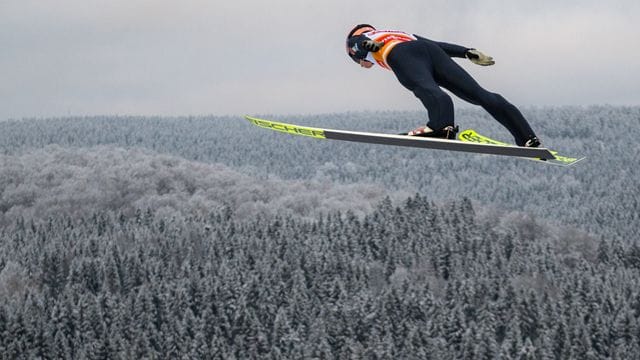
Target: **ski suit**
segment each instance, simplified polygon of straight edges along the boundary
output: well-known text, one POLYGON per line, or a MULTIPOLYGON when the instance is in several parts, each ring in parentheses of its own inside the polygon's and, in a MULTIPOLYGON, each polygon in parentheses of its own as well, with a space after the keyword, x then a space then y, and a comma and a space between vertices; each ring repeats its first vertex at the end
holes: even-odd
POLYGON ((441 129, 454 123, 454 114, 452 98, 440 88, 445 88, 460 98, 472 104, 481 106, 512 134, 518 145, 522 146, 527 140, 535 135, 529 124, 517 108, 500 95, 486 90, 477 83, 452 57, 464 58, 469 48, 458 45, 434 41, 423 37, 398 31, 380 30, 373 30, 360 35, 355 39, 356 57, 379 65, 392 71, 402 85, 411 91, 423 104, 427 110, 429 117, 428 127, 432 129, 441 129), (385 43, 378 52, 365 52, 360 44, 367 39, 385 43))

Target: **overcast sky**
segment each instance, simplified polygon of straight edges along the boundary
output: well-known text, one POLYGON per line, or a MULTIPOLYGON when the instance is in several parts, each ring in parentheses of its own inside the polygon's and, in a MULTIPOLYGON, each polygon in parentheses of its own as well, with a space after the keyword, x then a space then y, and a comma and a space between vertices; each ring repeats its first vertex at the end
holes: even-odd
POLYGON ((106 114, 135 115, 182 115, 303 114, 368 110, 421 110, 419 101, 399 84, 391 72, 375 67, 369 70, 359 68, 345 55, 344 38, 354 24, 368 21, 379 28, 392 28, 479 49, 494 57, 497 65, 483 68, 464 60, 458 60, 484 87, 502 94, 514 103, 521 106, 615 104, 640 105, 640 2, 636 0, 502 0, 466 1, 444 0, 373 0, 358 2, 339 0, 308 1, 304 0, 211 0, 146 0, 0 0, 0 120, 11 118, 106 114))

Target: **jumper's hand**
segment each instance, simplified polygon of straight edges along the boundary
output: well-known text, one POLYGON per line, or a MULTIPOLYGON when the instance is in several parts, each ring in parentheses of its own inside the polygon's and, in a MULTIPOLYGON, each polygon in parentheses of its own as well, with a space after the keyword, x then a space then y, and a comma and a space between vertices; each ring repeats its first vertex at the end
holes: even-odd
POLYGON ((370 52, 376 52, 380 50, 384 44, 384 42, 377 42, 373 40, 366 40, 364 41, 363 41, 362 45, 364 49, 370 52))
POLYGON ((481 52, 475 49, 469 49, 465 54, 465 55, 469 60, 478 65, 484 66, 488 66, 496 64, 492 57, 488 56, 481 52))

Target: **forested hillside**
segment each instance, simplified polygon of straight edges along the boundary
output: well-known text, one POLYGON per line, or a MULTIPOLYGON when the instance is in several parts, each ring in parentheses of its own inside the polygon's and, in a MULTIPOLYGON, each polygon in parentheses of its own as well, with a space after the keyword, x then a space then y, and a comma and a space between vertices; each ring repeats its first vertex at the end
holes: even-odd
MULTIPOLYGON (((568 170, 518 159, 298 138, 253 127, 240 117, 159 118, 107 117, 20 120, 0 123, 0 358, 189 358, 236 359, 259 358, 484 359, 504 358, 593 359, 599 358, 628 359, 640 354, 640 247, 638 240, 640 174, 637 168, 640 108, 592 107, 524 110, 546 146, 588 158, 568 170)), ((288 122, 353 130, 400 132, 420 123, 421 113, 340 113, 314 116, 264 116, 288 122)), ((493 137, 510 141, 507 132, 480 110, 461 110, 457 115, 462 129, 471 127, 493 137)))
POLYGON ((8 225, 18 219, 43 220, 65 214, 73 218, 96 212, 115 212, 129 216, 139 209, 150 209, 167 217, 178 216, 202 216, 225 207, 231 207, 237 219, 246 219, 260 215, 293 216, 312 219, 323 213, 349 210, 360 215, 368 212, 387 195, 381 186, 358 184, 333 185, 313 180, 283 180, 273 176, 265 176, 259 179, 240 173, 222 164, 209 164, 189 161, 174 156, 157 154, 147 150, 117 148, 106 146, 78 149, 48 146, 19 156, 0 156, 2 167, 0 174, 0 224, 8 225))
POLYGON ((0 349, 5 358, 144 358, 290 358, 469 359, 520 358, 631 358, 640 352, 640 327, 638 323, 640 251, 639 247, 581 237, 558 237, 528 218, 478 218, 467 199, 439 206, 422 197, 416 197, 395 208, 386 200, 372 213, 361 219, 348 214, 333 213, 311 222, 281 218, 234 221, 230 209, 200 217, 166 219, 149 210, 128 216, 104 213, 78 218, 61 217, 38 224, 21 221, 3 228, 0 234, 2 269, 0 277, 0 349))
MULTIPOLYGON (((517 159, 467 154, 299 138, 255 128, 240 117, 157 118, 105 117, 50 119, 2 122, 0 134, 0 153, 13 156, 52 144, 68 147, 83 148, 101 145, 142 148, 206 163, 222 164, 255 178, 275 177, 296 180, 312 179, 331 184, 377 184, 393 191, 428 194, 431 198, 439 200, 465 196, 476 202, 509 211, 518 210, 564 225, 574 225, 597 235, 632 237, 637 233, 635 224, 639 222, 639 204, 635 193, 639 186, 640 171, 636 165, 640 152, 635 140, 640 137, 640 107, 537 108, 525 109, 524 113, 538 133, 546 146, 560 150, 565 154, 586 156, 587 160, 569 169, 555 168, 517 159)), ((397 133, 424 122, 424 113, 377 112, 373 113, 348 113, 307 116, 263 116, 289 122, 334 128, 397 133)), ((456 115, 461 128, 474 128, 490 136, 511 142, 510 134, 480 109, 462 109, 456 115)))

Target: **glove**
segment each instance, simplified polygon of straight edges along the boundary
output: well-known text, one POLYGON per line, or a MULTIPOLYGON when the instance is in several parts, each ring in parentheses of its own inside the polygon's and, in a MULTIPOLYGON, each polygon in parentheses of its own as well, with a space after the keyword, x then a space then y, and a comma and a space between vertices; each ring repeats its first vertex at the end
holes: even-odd
POLYGON ((362 47, 366 50, 370 52, 376 52, 380 50, 384 44, 384 42, 377 42, 373 40, 364 40, 362 43, 362 47))
POLYGON ((496 64, 492 57, 488 56, 481 52, 475 49, 469 49, 465 54, 465 55, 469 60, 478 65, 484 66, 488 66, 496 64))

